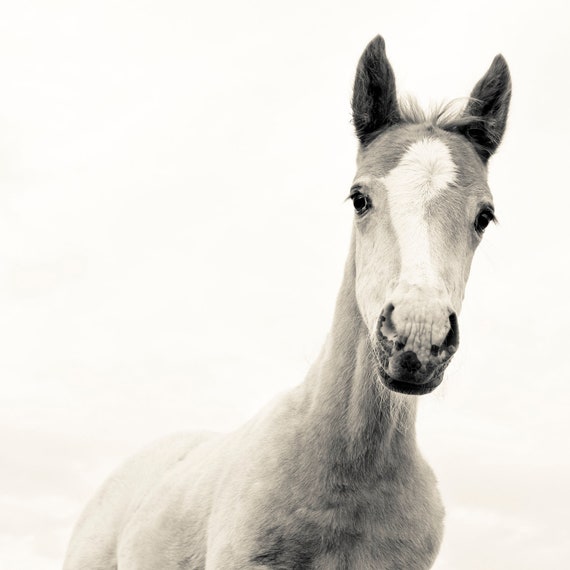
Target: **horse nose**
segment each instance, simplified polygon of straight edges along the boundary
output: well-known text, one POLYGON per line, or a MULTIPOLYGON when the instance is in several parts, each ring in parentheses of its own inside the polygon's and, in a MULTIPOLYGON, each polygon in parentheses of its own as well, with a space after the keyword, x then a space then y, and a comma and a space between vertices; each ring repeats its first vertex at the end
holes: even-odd
POLYGON ((416 394, 430 391, 441 382, 443 372, 458 347, 459 339, 457 315, 443 303, 430 297, 423 296, 405 300, 399 299, 398 303, 388 303, 381 312, 377 328, 378 342, 381 348, 382 375, 384 383, 393 390, 416 394))
POLYGON ((441 357, 448 358, 456 352, 459 344, 459 331, 457 315, 452 311, 446 311, 439 307, 425 307, 397 311, 394 303, 387 303, 381 313, 378 324, 378 339, 385 344, 389 343, 392 352, 397 352, 406 349, 405 368, 410 369, 414 367, 418 368, 429 361, 431 357, 441 357), (414 359, 410 353, 414 353, 414 359))

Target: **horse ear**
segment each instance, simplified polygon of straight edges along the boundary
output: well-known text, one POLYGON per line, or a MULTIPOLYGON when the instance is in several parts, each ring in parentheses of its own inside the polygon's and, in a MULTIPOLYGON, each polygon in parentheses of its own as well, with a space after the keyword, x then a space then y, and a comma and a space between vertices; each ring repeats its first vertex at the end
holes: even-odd
POLYGON ((485 164, 499 146, 505 130, 511 94, 511 79, 507 63, 502 55, 497 55, 486 73, 475 86, 470 96, 469 102, 465 110, 465 124, 459 129, 472 143, 485 164))
POLYGON ((386 56, 384 39, 378 35, 366 47, 358 63, 354 85, 352 103, 353 121, 357 135, 362 145, 366 145, 370 140, 370 135, 385 127, 395 124, 400 121, 400 114, 397 101, 394 73, 386 56))

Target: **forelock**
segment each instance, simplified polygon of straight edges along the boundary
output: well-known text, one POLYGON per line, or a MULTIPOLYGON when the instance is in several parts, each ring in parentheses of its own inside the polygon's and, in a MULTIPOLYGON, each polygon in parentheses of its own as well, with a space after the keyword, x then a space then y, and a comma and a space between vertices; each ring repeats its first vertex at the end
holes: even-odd
MULTIPOLYGON (((424 125, 430 127, 435 127, 448 132, 459 132, 462 128, 475 122, 481 123, 482 118, 473 116, 466 112, 467 105, 475 100, 470 97, 465 97, 457 98, 447 102, 433 105, 426 111, 412 95, 406 95, 398 98, 398 104, 400 113, 399 122, 394 126, 415 125, 424 125)), ((370 145, 383 131, 383 129, 369 135, 366 146, 370 145)))

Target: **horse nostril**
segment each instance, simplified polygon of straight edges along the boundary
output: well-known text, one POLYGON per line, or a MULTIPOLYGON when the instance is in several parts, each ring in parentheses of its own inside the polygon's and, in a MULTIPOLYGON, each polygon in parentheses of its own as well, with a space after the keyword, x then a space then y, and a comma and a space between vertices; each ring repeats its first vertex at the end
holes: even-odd
POLYGON ((452 313, 449 317, 450 327, 449 331, 447 335, 442 344, 442 349, 445 348, 449 350, 452 346, 455 349, 457 349, 459 342, 459 333, 458 322, 456 314, 452 313))
POLYGON ((392 320, 392 316, 394 309, 394 305, 390 303, 384 307, 381 313, 379 321, 378 330, 379 336, 388 338, 393 337, 397 334, 395 327, 392 320))

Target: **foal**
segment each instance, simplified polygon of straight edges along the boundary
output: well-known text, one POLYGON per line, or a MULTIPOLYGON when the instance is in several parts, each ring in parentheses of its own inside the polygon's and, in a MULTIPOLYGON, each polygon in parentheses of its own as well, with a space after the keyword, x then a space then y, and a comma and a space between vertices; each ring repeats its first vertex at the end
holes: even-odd
POLYGON ((474 89, 464 112, 425 116, 414 106, 406 110, 397 102, 394 75, 386 56, 383 39, 378 36, 369 43, 358 64, 352 102, 354 126, 360 143, 356 175, 350 193, 355 212, 352 238, 331 332, 304 383, 274 403, 234 433, 214 436, 182 435, 163 440, 128 461, 106 483, 90 503, 76 526, 63 570, 178 570, 307 569, 340 570, 395 569, 420 570, 432 567, 442 536, 443 511, 434 475, 417 450, 414 427, 417 395, 429 393, 441 383, 445 369, 458 346, 458 318, 472 257, 487 225, 494 219, 492 198, 486 182, 487 161, 499 144, 505 128, 510 97, 510 78, 505 60, 499 55, 474 89))

